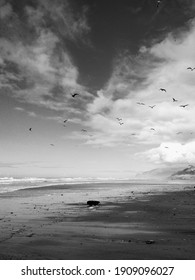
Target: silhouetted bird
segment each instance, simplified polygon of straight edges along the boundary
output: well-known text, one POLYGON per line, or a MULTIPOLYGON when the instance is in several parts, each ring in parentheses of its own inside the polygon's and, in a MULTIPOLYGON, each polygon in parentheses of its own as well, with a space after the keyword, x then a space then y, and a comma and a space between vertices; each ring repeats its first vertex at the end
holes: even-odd
POLYGON ((56 146, 54 144, 50 144, 52 146, 56 146))
POLYGON ((150 130, 154 130, 155 132, 155 129, 154 128, 150 128, 150 130))
POLYGON ((74 93, 73 95, 72 93, 72 97, 75 97, 79 95, 78 93, 74 93))
POLYGON ((136 103, 139 105, 145 105, 145 103, 139 102, 136 103))
POLYGON ((119 121, 122 121, 122 118, 115 118, 119 121))
POLYGON ((153 109, 156 105, 152 105, 154 106, 148 106, 153 109))
POLYGON ((179 106, 184 108, 190 105, 188 104, 184 104, 186 105, 181 105, 179 106))
POLYGON ((163 0, 157 0, 157 7, 158 9, 160 5, 162 1, 163 0))
POLYGON ((67 119, 63 121, 65 123, 69 120, 67 119))
POLYGON ((125 123, 119 122, 120 125, 123 125, 125 123))
POLYGON ((83 132, 87 132, 87 130, 85 129, 80 130, 83 132))
POLYGON ((195 70, 195 66, 194 68, 190 67, 189 67, 186 69, 193 71, 195 70))
POLYGON ((29 131, 32 131, 32 128, 29 128, 29 131))
POLYGON ((165 148, 170 148, 166 146, 165 146, 165 148))
POLYGON ((160 88, 160 90, 166 92, 166 89, 162 88, 160 88))
POLYGON ((176 102, 179 101, 174 98, 172 98, 173 100, 173 102, 176 102))

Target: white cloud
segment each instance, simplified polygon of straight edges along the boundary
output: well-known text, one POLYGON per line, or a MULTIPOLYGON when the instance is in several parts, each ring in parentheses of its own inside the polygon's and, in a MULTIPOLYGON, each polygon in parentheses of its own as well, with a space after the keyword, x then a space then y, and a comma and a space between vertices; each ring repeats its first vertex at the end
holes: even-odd
POLYGON ((88 111, 90 114, 103 113, 103 112, 108 113, 113 103, 113 102, 110 97, 108 97, 104 96, 104 92, 100 90, 100 91, 97 92, 97 96, 93 101, 92 103, 88 104, 88 111))
POLYGON ((146 157, 151 161, 154 163, 191 163, 191 164, 195 163, 195 141, 193 141, 186 144, 183 144, 175 142, 168 142, 162 143, 159 147, 151 149, 150 150, 146 152, 141 154, 142 157, 146 157))
MULTIPOLYGON (((136 58, 126 55, 115 61, 113 69, 113 73, 107 84, 94 100, 93 103, 88 105, 88 112, 92 113, 87 123, 89 127, 94 128, 99 131, 99 141, 95 138, 90 140, 90 144, 94 144, 98 141, 105 143, 123 144, 126 145, 130 136, 130 144, 135 144, 135 153, 140 150, 145 151, 153 146, 159 146, 164 142, 177 143, 183 147, 182 144, 193 143, 195 134, 193 134, 195 123, 195 101, 194 97, 195 87, 195 71, 186 70, 188 66, 195 67, 195 55, 194 51, 195 39, 195 21, 191 21, 188 29, 177 32, 177 35, 169 33, 160 43, 156 43, 150 47, 141 46, 140 52, 136 58), (121 128, 116 121, 116 117, 122 117, 124 124, 121 128), (179 106, 183 104, 190 104, 185 109, 179 106), (161 92, 159 88, 166 88, 167 92, 161 92), (142 102, 146 105, 138 105, 137 102, 142 102), (148 105, 157 105, 152 109, 148 105), (173 102, 173 97, 179 101, 173 102), (132 139, 132 133, 136 134, 132 139), (176 133, 182 131, 181 135, 176 133), (155 129, 153 132, 151 128, 155 129)), ((186 152, 187 156, 182 156, 182 160, 189 159, 189 153, 186 152)), ((154 157, 160 157, 156 153, 154 157)), ((181 155, 177 157, 180 161, 181 155)), ((192 152, 191 156, 195 155, 192 152)))
POLYGON ((15 107, 14 109, 18 111, 22 111, 21 112, 25 111, 25 109, 21 107, 15 107))

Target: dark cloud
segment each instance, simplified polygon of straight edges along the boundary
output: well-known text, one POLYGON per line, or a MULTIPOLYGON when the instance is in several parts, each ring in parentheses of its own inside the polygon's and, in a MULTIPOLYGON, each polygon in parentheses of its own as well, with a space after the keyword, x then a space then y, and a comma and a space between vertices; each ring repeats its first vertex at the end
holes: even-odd
POLYGON ((0 88, 4 90, 9 89, 13 96, 24 102, 35 104, 39 106, 44 106, 51 109, 64 110, 65 108, 69 111, 79 110, 79 104, 76 102, 69 101, 71 92, 78 90, 82 93, 80 99, 80 109, 83 110, 85 101, 90 95, 82 85, 78 82, 79 72, 75 64, 73 63, 71 55, 66 45, 68 41, 83 42, 85 34, 89 32, 90 29, 87 23, 86 16, 86 9, 82 9, 74 14, 69 1, 54 0, 56 1, 45 0, 43 1, 0 1, 1 8, 0 21, 1 26, 0 33, 0 52, 1 56, 0 65, 1 70, 0 83, 0 88))

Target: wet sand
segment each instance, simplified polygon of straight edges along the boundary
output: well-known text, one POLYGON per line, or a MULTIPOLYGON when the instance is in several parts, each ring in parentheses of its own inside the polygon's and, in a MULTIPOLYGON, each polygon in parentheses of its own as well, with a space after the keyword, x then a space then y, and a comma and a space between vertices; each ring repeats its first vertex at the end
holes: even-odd
MULTIPOLYGON (((66 259, 70 260, 105 259, 135 259, 195 259, 195 190, 193 186, 181 191, 165 192, 159 194, 150 192, 140 193, 125 192, 119 197, 115 197, 101 199, 100 207, 88 208, 86 202, 89 198, 89 193, 87 189, 80 197, 75 187, 75 193, 67 187, 62 186, 57 189, 51 187, 35 189, 28 189, 0 195, 0 259, 58 259, 56 260, 66 259)), ((94 192, 95 195, 94 199, 98 198, 98 192, 94 192)))

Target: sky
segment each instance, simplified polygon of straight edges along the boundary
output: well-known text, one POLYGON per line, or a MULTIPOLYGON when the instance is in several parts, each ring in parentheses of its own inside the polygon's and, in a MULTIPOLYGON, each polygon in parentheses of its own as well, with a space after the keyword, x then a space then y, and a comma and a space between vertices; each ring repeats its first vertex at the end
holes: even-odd
POLYGON ((133 178, 136 174, 157 168, 181 167, 195 164, 195 69, 195 50, 195 0, 163 0, 159 2, 154 0, 19 0, 0 0, 0 176, 75 177, 133 178))

